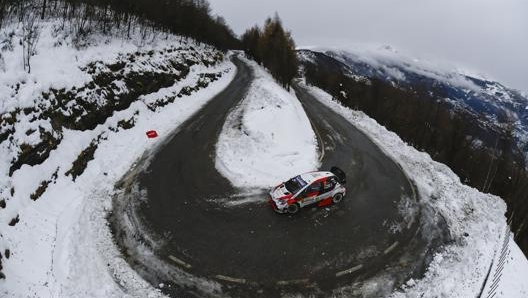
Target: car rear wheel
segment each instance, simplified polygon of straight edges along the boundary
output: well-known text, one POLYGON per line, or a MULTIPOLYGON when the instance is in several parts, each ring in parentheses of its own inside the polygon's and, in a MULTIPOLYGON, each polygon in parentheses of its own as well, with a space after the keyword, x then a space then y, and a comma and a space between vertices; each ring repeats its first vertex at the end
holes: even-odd
POLYGON ((292 204, 287 207, 288 213, 293 214, 297 213, 300 209, 299 205, 297 203, 293 203, 295 204, 292 204))
POLYGON ((332 202, 335 204, 340 203, 338 202, 342 201, 343 197, 343 194, 339 193, 335 195, 334 195, 332 199, 332 202))

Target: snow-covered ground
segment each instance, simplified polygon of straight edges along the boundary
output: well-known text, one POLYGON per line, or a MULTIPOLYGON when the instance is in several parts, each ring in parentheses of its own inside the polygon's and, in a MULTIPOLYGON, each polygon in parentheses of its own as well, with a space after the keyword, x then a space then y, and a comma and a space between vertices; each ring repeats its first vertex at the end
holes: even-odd
MULTIPOLYGON (((63 129, 60 142, 43 163, 34 166, 24 165, 9 177, 9 168, 13 157, 20 153, 20 145, 24 143, 33 144, 39 141, 24 133, 36 124, 19 112, 15 124, 16 132, 10 138, 0 143, 0 194, 6 206, 0 209, 0 235, 1 271, 6 277, 0 280, 0 297, 154 297, 162 295, 129 267, 113 242, 106 218, 110 211, 114 185, 130 168, 133 163, 148 148, 152 148, 168 137, 175 128, 194 113, 231 81, 236 72, 234 65, 228 60, 206 65, 202 61, 219 54, 214 48, 191 42, 180 42, 180 37, 174 36, 141 46, 134 40, 124 40, 114 37, 100 37, 101 42, 78 51, 66 44, 68 38, 53 36, 49 24, 42 33, 37 54, 32 60, 32 74, 25 73, 22 68, 22 59, 16 35, 13 50, 1 51, 6 63, 4 71, 0 71, 0 114, 46 103, 41 94, 51 88, 70 88, 88 83, 92 79, 83 70, 89 62, 100 61, 98 68, 104 68, 130 53, 141 53, 134 63, 129 63, 134 71, 148 71, 162 65, 166 68, 173 62, 195 61, 187 76, 173 85, 139 97, 124 110, 116 111, 101 124, 90 130, 63 129), (73 181, 71 176, 66 174, 81 152, 94 143, 98 146, 83 174, 73 181), (183 89, 204 83, 204 74, 223 74, 215 81, 207 81, 209 87, 189 92, 180 98, 176 96, 183 89), (30 199, 44 179, 49 182, 42 195, 34 200, 30 199), (147 139, 145 132, 154 128, 160 137, 156 139, 147 139), (133 123, 132 127, 122 127, 123 120, 133 123), (174 103, 167 102, 167 97, 173 95, 174 103), (157 107, 151 104, 157 102, 165 103, 157 107), (13 88, 19 82, 21 87, 13 88)), ((46 118, 38 120, 36 127, 52 128, 46 118)), ((117 86, 126 92, 125 85, 117 86)), ((20 29, 12 27, 15 32, 20 29)))
POLYGON ((216 168, 221 174, 230 180, 235 187, 251 189, 257 187, 268 188, 301 173, 316 170, 319 165, 316 136, 306 115, 300 103, 293 93, 288 92, 276 83, 268 73, 254 62, 245 60, 252 68, 255 78, 246 96, 238 106, 233 109, 228 116, 218 140, 216 154, 216 168))
MULTIPOLYGON (((430 206, 446 219, 453 242, 436 254, 425 275, 421 280, 410 280, 400 289, 393 293, 390 297, 476 297, 482 291, 496 290, 496 297, 527 297, 528 289, 528 261, 514 242, 505 217, 506 205, 499 197, 482 193, 461 183, 459 178, 445 165, 433 161, 428 154, 418 151, 404 142, 394 133, 389 131, 363 113, 346 108, 336 101, 332 100, 332 96, 313 86, 305 86, 323 103, 342 116, 364 132, 390 156, 400 164, 408 175, 413 178, 419 191, 422 203, 430 206), (500 277, 493 278, 493 269, 495 271, 498 263, 505 268, 502 272, 500 277), (485 289, 481 289, 491 268, 492 259, 496 261, 485 289), (503 245, 507 240, 507 257, 502 257, 503 245)), ((366 292, 380 280, 374 280, 363 285, 366 292)), ((483 297, 488 297, 487 292, 483 292, 483 297)))

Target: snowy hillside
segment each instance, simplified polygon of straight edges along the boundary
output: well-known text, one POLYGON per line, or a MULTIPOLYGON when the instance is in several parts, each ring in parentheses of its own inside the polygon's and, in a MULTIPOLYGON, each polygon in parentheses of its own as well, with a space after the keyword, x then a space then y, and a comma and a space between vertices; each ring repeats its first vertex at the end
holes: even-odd
MULTIPOLYGON (((392 158, 399 163, 416 184, 422 205, 441 215, 447 221, 452 242, 436 253, 423 278, 418 280, 410 279, 389 297, 413 298, 430 297, 482 297, 489 297, 520 298, 528 295, 528 284, 521 276, 528 274, 528 261, 514 242, 504 214, 506 210, 504 202, 498 197, 480 192, 461 183, 460 179, 446 166, 433 161, 429 155, 419 151, 405 143, 394 133, 389 131, 362 112, 352 110, 343 106, 322 90, 302 83, 303 87, 308 89, 324 104, 349 121, 365 133, 392 158)), ((390 273, 381 273, 362 286, 361 292, 368 297, 379 288, 379 283, 392 283, 390 273)), ((425 224, 426 229, 437 229, 438 227, 425 224)), ((431 219, 423 218, 424 223, 431 219)))
POLYGON ((429 153, 433 159, 449 166, 463 182, 484 192, 498 195, 507 203, 508 213, 515 239, 526 255, 528 250, 527 207, 526 193, 528 189, 528 178, 527 174, 528 156, 527 138, 528 134, 527 112, 528 99, 520 92, 508 88, 497 82, 465 74, 454 67, 448 67, 415 59, 410 59, 390 48, 382 48, 371 50, 299 50, 299 54, 307 81, 327 91, 347 107, 363 111, 419 150, 429 153))
POLYGON ((236 72, 233 64, 214 48, 173 36, 158 38, 145 45, 140 37, 125 40, 116 37, 96 36, 92 44, 80 50, 73 49, 69 36, 64 36, 54 23, 45 23, 43 27, 30 75, 23 69, 21 48, 19 41, 21 28, 13 26, 2 29, 1 38, 4 42, 1 52, 3 64, 0 76, 0 297, 122 297, 128 295, 146 297, 155 296, 157 292, 132 271, 120 255, 112 240, 106 217, 111 208, 111 193, 115 182, 124 174, 139 155, 168 136, 172 130, 228 84, 236 72), (159 139, 148 139, 145 133, 149 130, 157 130, 159 139))

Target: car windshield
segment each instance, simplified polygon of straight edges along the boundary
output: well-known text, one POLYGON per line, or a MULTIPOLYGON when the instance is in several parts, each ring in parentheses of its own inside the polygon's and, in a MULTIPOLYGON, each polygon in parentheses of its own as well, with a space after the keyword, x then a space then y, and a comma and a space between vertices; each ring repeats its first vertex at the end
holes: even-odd
POLYGON ((286 188, 290 193, 294 194, 304 187, 307 183, 299 176, 297 176, 293 178, 284 183, 286 188))

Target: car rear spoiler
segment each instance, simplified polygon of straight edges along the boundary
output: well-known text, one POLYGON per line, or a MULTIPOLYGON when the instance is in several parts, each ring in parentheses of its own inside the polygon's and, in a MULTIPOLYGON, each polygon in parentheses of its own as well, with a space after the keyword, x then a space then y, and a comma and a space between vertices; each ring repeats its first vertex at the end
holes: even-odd
POLYGON ((343 171, 339 168, 335 166, 333 166, 332 168, 331 166, 330 172, 332 172, 338 179, 339 183, 344 184, 346 184, 346 175, 344 171, 343 171))

